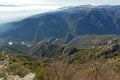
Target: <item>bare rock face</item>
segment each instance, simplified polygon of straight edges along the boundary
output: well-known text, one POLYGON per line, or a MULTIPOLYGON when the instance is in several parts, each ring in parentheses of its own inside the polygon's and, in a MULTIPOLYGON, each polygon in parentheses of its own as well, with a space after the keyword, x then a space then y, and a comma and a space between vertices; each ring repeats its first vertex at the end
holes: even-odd
POLYGON ((0 80, 6 80, 4 78, 0 78, 0 80))
POLYGON ((33 73, 29 73, 29 74, 25 76, 22 80, 34 80, 35 76, 35 74, 33 73))

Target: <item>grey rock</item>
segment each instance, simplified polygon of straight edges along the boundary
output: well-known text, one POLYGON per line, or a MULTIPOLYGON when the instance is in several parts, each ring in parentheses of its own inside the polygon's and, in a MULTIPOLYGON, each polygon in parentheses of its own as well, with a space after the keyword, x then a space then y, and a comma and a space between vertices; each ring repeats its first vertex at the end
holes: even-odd
POLYGON ((22 80, 34 80, 35 76, 35 74, 33 73, 29 73, 29 74, 25 76, 22 80))
POLYGON ((0 78, 0 80, 6 80, 4 78, 0 78))

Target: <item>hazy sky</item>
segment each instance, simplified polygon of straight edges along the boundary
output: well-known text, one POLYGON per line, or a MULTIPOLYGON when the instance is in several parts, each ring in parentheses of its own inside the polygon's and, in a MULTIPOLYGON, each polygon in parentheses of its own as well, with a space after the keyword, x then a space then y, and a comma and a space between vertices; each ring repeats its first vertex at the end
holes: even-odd
POLYGON ((0 5, 20 5, 18 6, 0 6, 0 24, 3 23, 11 22, 14 21, 18 20, 23 19, 29 16, 42 13, 49 11, 53 11, 61 7, 68 6, 84 5, 89 5, 87 4, 96 5, 120 5, 120 0, 0 0, 0 5))
POLYGON ((87 4, 100 5, 112 5, 112 4, 116 5, 120 5, 120 0, 0 0, 0 4, 5 5, 9 4, 12 5, 19 5, 23 4, 21 5, 25 4, 23 5, 30 4, 59 4, 66 5, 64 4, 72 5, 76 5, 74 4, 81 5, 87 4))
POLYGON ((28 6, 0 6, 0 25, 2 23, 6 23, 15 21, 23 19, 32 15, 43 13, 53 11, 61 7, 63 6, 56 6, 58 5, 54 6, 51 6, 53 5, 49 6, 45 5, 46 6, 40 5, 42 6, 36 5, 32 6, 32 5, 28 6))

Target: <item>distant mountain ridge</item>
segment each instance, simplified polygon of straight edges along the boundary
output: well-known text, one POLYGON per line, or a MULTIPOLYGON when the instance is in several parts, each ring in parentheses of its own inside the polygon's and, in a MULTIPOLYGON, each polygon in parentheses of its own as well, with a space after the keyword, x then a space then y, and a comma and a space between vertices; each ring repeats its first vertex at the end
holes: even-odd
POLYGON ((74 38, 83 35, 97 35, 114 34, 119 35, 120 33, 120 7, 119 5, 117 6, 81 6, 64 8, 56 11, 42 14, 37 14, 39 15, 32 16, 21 21, 15 22, 10 24, 14 27, 10 29, 10 30, 0 36, 2 36, 2 38, 7 38, 9 42, 10 41, 33 41, 33 42, 37 41, 37 42, 45 40, 52 40, 52 42, 56 41, 57 40, 61 40, 64 38, 65 41, 66 39, 65 43, 67 43, 73 39, 74 38), (68 35, 69 34, 71 35, 68 35), (73 37, 70 37, 71 36, 73 37))

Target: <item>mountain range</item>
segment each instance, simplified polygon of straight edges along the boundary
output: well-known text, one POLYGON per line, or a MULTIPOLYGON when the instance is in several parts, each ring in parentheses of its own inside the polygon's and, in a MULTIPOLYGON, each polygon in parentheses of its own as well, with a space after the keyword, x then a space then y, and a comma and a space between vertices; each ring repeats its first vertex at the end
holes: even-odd
POLYGON ((12 41, 25 41, 34 42, 45 41, 55 43, 59 43, 66 44, 80 36, 89 35, 101 35, 112 34, 119 35, 120 33, 120 6, 111 6, 107 5, 99 6, 89 6, 87 5, 85 6, 67 7, 61 8, 55 11, 41 14, 35 15, 27 18, 23 20, 6 24, 8 26, 4 27, 1 27, 1 28, 0 32, 1 39, 5 39, 7 42, 12 41), (4 28, 8 29, 7 31, 3 31, 3 33, 1 30, 4 30, 4 28))
POLYGON ((29 75, 27 79, 25 77, 25 80, 30 80, 29 78, 36 78, 33 80, 119 80, 120 78, 120 22, 120 6, 113 6, 107 5, 97 6, 85 5, 83 6, 78 6, 74 7, 70 6, 68 7, 64 7, 52 12, 31 16, 22 20, 1 25, 0 26, 0 79, 10 80, 11 79, 15 80, 20 79, 18 80, 23 80, 26 75, 31 73, 31 71, 33 75, 29 75))

